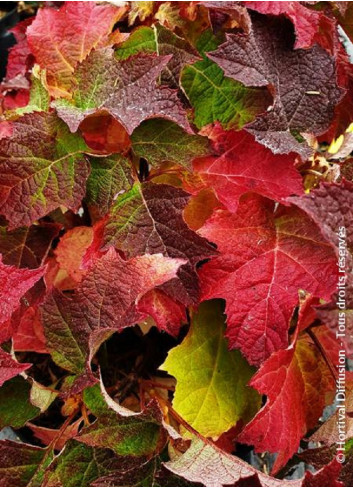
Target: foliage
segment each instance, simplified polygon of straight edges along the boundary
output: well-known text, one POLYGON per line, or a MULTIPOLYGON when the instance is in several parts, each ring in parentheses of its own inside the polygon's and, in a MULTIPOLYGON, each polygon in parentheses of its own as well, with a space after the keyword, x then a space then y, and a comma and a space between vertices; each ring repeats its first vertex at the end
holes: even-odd
POLYGON ((346 372, 347 413, 332 410, 324 422, 323 411, 334 401, 337 378, 343 374, 337 351, 353 354, 353 256, 352 109, 353 69, 338 32, 339 25, 353 39, 350 2, 127 2, 123 5, 81 1, 44 5, 12 30, 18 43, 10 50, 6 75, 0 88, 0 428, 11 427, 18 441, 0 440, 0 483, 4 486, 348 486, 352 483, 353 449, 352 373, 346 372), (345 264, 346 335, 337 337, 337 285, 345 264), (336 461, 337 423, 344 416, 347 436, 345 464, 336 461), (300 478, 290 480, 291 471, 304 461, 312 467, 300 478))

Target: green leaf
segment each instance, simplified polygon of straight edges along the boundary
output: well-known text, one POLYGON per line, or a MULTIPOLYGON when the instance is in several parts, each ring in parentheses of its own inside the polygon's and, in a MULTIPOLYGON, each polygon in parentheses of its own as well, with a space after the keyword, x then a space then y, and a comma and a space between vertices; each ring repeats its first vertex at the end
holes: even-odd
POLYGON ((19 428, 25 425, 25 423, 39 415, 40 411, 37 407, 33 406, 30 401, 30 395, 31 385, 23 378, 18 376, 4 383, 0 390, 0 429, 9 426, 15 428, 19 428))
POLYGON ((93 424, 83 430, 77 438, 78 440, 91 446, 108 448, 114 451, 118 456, 133 456, 138 457, 151 455, 163 442, 164 436, 164 430, 160 423, 160 415, 158 406, 154 406, 147 408, 144 412, 129 416, 123 416, 107 406, 102 396, 99 385, 85 389, 83 398, 87 408, 98 418, 93 424))
POLYGON ((16 115, 25 115, 23 114, 34 112, 49 111, 50 97, 47 89, 43 84, 41 77, 32 76, 32 83, 30 91, 30 96, 28 104, 24 107, 20 107, 15 110, 16 115))
POLYGON ((155 34, 154 30, 150 27, 145 26, 141 26, 133 31, 126 41, 125 41, 119 46, 115 52, 115 56, 120 60, 124 60, 135 54, 142 52, 157 52, 157 46, 155 34))
POLYGON ((41 448, 23 443, 19 443, 8 440, 0 440, 0 485, 7 487, 40 486, 43 474, 43 470, 50 462, 52 458, 52 454, 41 448))
POLYGON ((113 470, 121 467, 122 463, 114 454, 111 450, 91 447, 73 440, 71 440, 60 454, 47 469, 44 481, 45 485, 51 487, 55 486, 72 487, 82 487, 89 486, 91 482, 99 477, 103 477, 113 470))
POLYGON ((133 181, 131 173, 131 166, 128 159, 121 155, 115 155, 105 158, 91 158, 91 173, 87 182, 87 188, 86 199, 89 204, 97 207, 102 216, 107 213, 116 196, 131 188, 133 181))
POLYGON ((195 429, 207 437, 217 437, 231 428, 241 419, 246 422, 252 417, 260 406, 260 397, 256 391, 247 386, 250 379, 255 372, 241 355, 239 351, 229 351, 224 337, 225 321, 221 302, 211 301, 201 304, 199 310, 193 317, 190 331, 181 344, 170 351, 166 361, 161 367, 176 378, 177 382, 173 403, 174 409, 195 429))
POLYGON ((172 31, 161 25, 157 24, 153 28, 144 26, 140 27, 133 31, 127 40, 119 46, 116 52, 116 57, 121 60, 126 59, 131 56, 142 52, 151 53, 156 53, 160 56, 171 55, 171 57, 161 74, 161 82, 178 88, 180 73, 184 65, 192 63, 200 59, 196 50, 184 39, 178 36, 172 31))
MULTIPOLYGON (((254 119, 257 114, 264 111, 270 103, 270 98, 265 90, 248 88, 242 84, 224 76, 222 69, 215 63, 204 56, 204 59, 184 68, 181 74, 181 84, 194 110, 194 122, 199 129, 218 120, 225 129, 239 129, 254 119)), ((218 43, 209 29, 201 35, 197 45, 199 52, 203 54, 216 48, 218 43)))
POLYGON ((161 119, 156 119, 143 122, 133 133, 131 138, 134 152, 137 156, 145 158, 151 166, 156 167, 160 165, 164 162, 169 162, 189 168, 193 158, 209 154, 209 143, 207 138, 186 133, 180 126, 172 122, 161 119))

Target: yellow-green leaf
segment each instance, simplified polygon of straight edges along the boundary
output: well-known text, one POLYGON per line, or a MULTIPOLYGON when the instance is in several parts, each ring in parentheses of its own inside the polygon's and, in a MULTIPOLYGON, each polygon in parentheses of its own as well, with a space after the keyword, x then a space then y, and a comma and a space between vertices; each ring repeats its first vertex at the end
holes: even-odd
POLYGON ((197 312, 193 315, 191 327, 187 335, 181 344, 170 351, 166 361, 161 367, 176 378, 177 382, 173 404, 174 409, 194 428, 204 436, 216 438, 236 424, 241 419, 247 421, 253 416, 260 405, 260 398, 256 391, 246 385, 254 373, 254 369, 250 367, 239 351, 229 351, 224 335, 225 325, 225 317, 223 313, 222 303, 217 301, 210 301, 202 304, 197 312))

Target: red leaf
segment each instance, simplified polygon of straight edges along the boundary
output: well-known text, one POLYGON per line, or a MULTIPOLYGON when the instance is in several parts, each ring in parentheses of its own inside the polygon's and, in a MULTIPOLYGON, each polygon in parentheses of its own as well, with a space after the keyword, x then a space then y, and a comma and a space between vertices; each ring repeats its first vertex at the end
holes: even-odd
POLYGON ((31 366, 31 364, 19 363, 13 359, 11 355, 7 353, 0 349, 0 386, 5 382, 10 379, 16 376, 31 366))
POLYGON ((71 96, 67 89, 70 87, 72 74, 77 63, 83 61, 93 48, 104 45, 120 12, 116 7, 106 4, 98 5, 94 2, 86 2, 82 1, 77 3, 67 2, 59 9, 51 8, 45 8, 39 9, 34 21, 27 31, 28 42, 31 50, 40 66, 47 70, 48 82, 51 92, 55 96, 71 96))
POLYGON ((309 429, 313 428, 321 415, 326 404, 326 396, 335 389, 335 381, 319 351, 307 336, 305 336, 287 349, 275 352, 261 367, 250 382, 251 386, 267 396, 266 404, 240 434, 238 441, 254 446, 257 452, 268 451, 278 453, 272 472, 277 473, 297 450, 301 439, 309 429))
POLYGON ((19 269, 13 266, 7 266, 2 263, 2 257, 0 254, 0 324, 8 320, 19 305, 19 302, 21 298, 43 275, 45 271, 44 267, 33 270, 25 269, 19 269))
POLYGON ((213 188, 218 198, 230 211, 235 212, 241 195, 250 191, 255 192, 272 199, 284 202, 287 197, 293 194, 299 195, 303 193, 301 176, 294 166, 295 160, 294 154, 280 156, 274 155, 271 151, 255 141, 254 137, 245 131, 223 131, 218 125, 212 132, 211 137, 214 141, 214 147, 219 156, 194 159, 193 165, 194 171, 199 174, 205 186, 213 188))
POLYGON ((246 3, 246 7, 257 11, 263 14, 278 15, 282 14, 289 18, 294 24, 296 36, 295 48, 309 48, 313 43, 314 37, 318 30, 319 26, 320 18, 323 14, 319 12, 310 9, 296 1, 261 1, 250 1, 246 3))
POLYGON ((330 244, 325 241, 316 225, 305 213, 294 207, 274 209, 274 203, 262 197, 251 195, 242 198, 236 215, 224 210, 217 210, 199 232, 217 245, 220 256, 212 259, 201 268, 200 275, 203 299, 222 298, 226 300, 227 332, 230 348, 239 348, 251 364, 259 365, 275 351, 287 347, 289 321, 298 302, 298 291, 303 289, 317 297, 329 299, 336 288, 337 280, 336 257, 330 244))

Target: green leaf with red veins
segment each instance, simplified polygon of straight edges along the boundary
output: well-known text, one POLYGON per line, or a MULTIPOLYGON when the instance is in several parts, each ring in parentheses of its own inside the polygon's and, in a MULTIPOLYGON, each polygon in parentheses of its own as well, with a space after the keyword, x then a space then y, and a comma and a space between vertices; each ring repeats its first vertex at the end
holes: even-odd
POLYGON ((186 113, 176 91, 165 86, 158 86, 156 80, 169 61, 171 56, 158 56, 150 54, 139 54, 128 59, 120 62, 115 58, 113 50, 109 48, 94 51, 85 61, 79 65, 74 75, 72 88, 72 100, 59 99, 54 104, 59 116, 67 123, 71 131, 75 132, 85 117, 102 110, 107 111, 121 123, 129 134, 145 119, 160 117, 174 121, 186 130, 192 132, 186 117, 186 113))
POLYGON ((289 322, 298 301, 298 291, 303 289, 317 297, 328 299, 337 287, 337 260, 332 246, 326 241, 313 221, 302 211, 295 207, 287 208, 280 206, 275 210, 275 203, 257 195, 249 195, 242 198, 237 213, 232 214, 225 210, 216 210, 213 215, 200 230, 200 234, 217 244, 220 256, 213 258, 200 269, 200 277, 203 299, 222 298, 226 299, 227 335, 231 348, 239 348, 251 364, 259 365, 275 351, 287 347, 289 322))
POLYGON ((271 98, 265 90, 246 88, 241 84, 224 76, 223 72, 218 65, 205 56, 205 52, 217 49, 218 42, 210 29, 201 34, 197 43, 197 48, 203 57, 203 61, 198 61, 192 65, 185 66, 181 74, 181 85, 194 110, 194 123, 200 129, 208 124, 219 121, 225 129, 239 129, 253 120, 257 114, 264 112, 271 102, 271 98))
MULTIPOLYGON (((315 427, 331 394, 332 399, 335 388, 335 381, 330 370, 320 352, 306 334, 286 350, 276 352, 268 359, 264 363, 249 384, 267 397, 267 401, 265 405, 245 428, 237 439, 242 443, 254 445, 256 452, 269 451, 278 454, 271 473, 277 473, 287 462, 298 449, 301 438, 311 429, 315 427)), ((335 344, 338 352, 338 343, 335 344)))
POLYGON ((86 200, 88 204, 95 207, 101 216, 107 214, 112 204, 118 195, 130 189, 133 183, 131 162, 122 155, 114 155, 104 158, 90 158, 91 172, 87 182, 87 189, 86 200))
POLYGON ((0 211, 9 222, 10 229, 22 226, 29 226, 36 220, 60 206, 65 206, 73 210, 77 210, 85 193, 85 185, 89 172, 89 167, 83 152, 87 148, 80 136, 71 134, 64 123, 53 113, 36 112, 38 113, 28 114, 13 123, 13 133, 11 137, 0 140, 0 211))
POLYGON ((170 162, 190 169, 192 159, 201 156, 206 155, 210 153, 209 143, 207 138, 196 135, 192 135, 187 133, 175 123, 161 119, 149 120, 142 123, 133 133, 131 138, 133 151, 138 156, 146 159, 152 167, 158 167, 164 162, 170 162))
POLYGON ((117 457, 110 449, 95 448, 71 439, 67 444, 62 452, 55 458, 53 462, 48 468, 45 474, 43 485, 51 487, 80 487, 89 486, 91 482, 100 477, 105 477, 114 470, 128 470, 130 467, 129 460, 117 457))
POLYGON ((136 183, 130 191, 118 197, 111 209, 106 226, 103 240, 106 247, 113 245, 124 252, 128 257, 140 255, 146 253, 161 253, 165 256, 187 260, 187 264, 181 268, 178 274, 179 280, 175 280, 162 289, 172 297, 186 305, 197 302, 199 294, 197 276, 194 268, 198 262, 217 253, 206 240, 198 235, 188 227, 183 218, 182 213, 189 199, 189 195, 181 189, 163 184, 145 183, 141 184, 136 183))
POLYGON ((4 265, 2 262, 2 257, 0 254, 0 324, 1 324, 8 320, 20 304, 21 297, 44 275, 45 269, 44 267, 32 270, 26 269, 19 269, 13 266, 4 265))
POLYGON ((271 151, 255 141, 253 136, 245 131, 231 131, 227 132, 218 127, 211 132, 215 151, 220 156, 209 156, 194 159, 193 164, 194 171, 199 175, 205 188, 209 187, 213 188, 219 200, 233 213, 237 210, 239 199, 242 194, 253 191, 271 199, 285 203, 287 197, 291 195, 299 195, 303 193, 302 177, 294 166, 295 160, 295 155, 274 155, 271 151))
POLYGON ((65 295, 54 290, 49 294, 41 307, 47 346, 50 351, 55 362, 62 367, 76 373, 82 373, 86 365, 102 342, 114 332, 131 325, 142 317, 142 313, 137 311, 136 306, 139 300, 144 294, 176 276, 178 268, 186 262, 180 259, 165 258, 160 254, 141 256, 125 261, 111 248, 106 254, 96 261, 84 277, 73 295, 65 295))
POLYGON ((76 65, 85 59, 92 49, 105 44, 120 12, 116 7, 106 4, 98 5, 94 2, 81 2, 72 4, 68 2, 58 9, 52 8, 40 8, 34 20, 27 30, 28 44, 37 61, 42 68, 47 70, 48 82, 51 93, 55 96, 70 96, 71 79, 76 65))
POLYGON ((294 37, 292 27, 289 21, 252 14, 252 28, 249 34, 228 34, 226 42, 215 51, 208 53, 208 57, 219 65, 228 77, 239 81, 248 86, 272 86, 274 93, 273 106, 246 127, 259 142, 270 148, 275 153, 287 153, 295 151, 305 157, 312 152, 306 145, 298 142, 292 134, 307 133, 321 134, 327 130, 333 117, 335 106, 343 96, 343 90, 337 86, 335 59, 317 44, 307 50, 293 49, 294 37))

